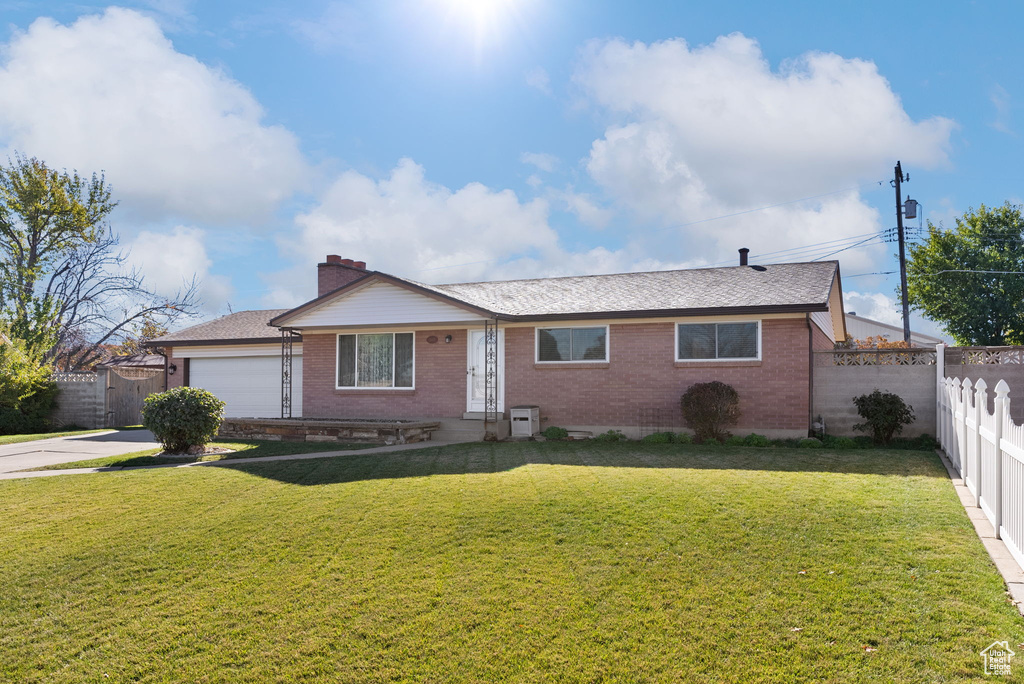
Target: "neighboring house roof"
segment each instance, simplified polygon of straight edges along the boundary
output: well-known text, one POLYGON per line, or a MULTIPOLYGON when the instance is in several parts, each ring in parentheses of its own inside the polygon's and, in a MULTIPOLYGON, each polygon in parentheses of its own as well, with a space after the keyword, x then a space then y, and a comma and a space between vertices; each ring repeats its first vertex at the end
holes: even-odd
POLYGON ((269 326, 269 322, 272 318, 288 311, 287 309, 273 309, 271 310, 249 310, 234 313, 154 339, 146 343, 147 347, 162 347, 219 344, 228 341, 236 343, 251 344, 280 342, 280 331, 269 326))
MULTIPOLYGON (((864 339, 870 336, 882 336, 889 340, 903 339, 903 328, 854 314, 846 313, 846 320, 849 335, 855 339, 864 339)), ((940 338, 911 330, 911 342, 920 345, 934 345, 945 341, 940 338)))
POLYGON ((473 308, 486 315, 508 320, 540 320, 558 318, 587 318, 614 316, 827 311, 830 294, 838 273, 838 261, 662 271, 435 285, 424 284, 373 271, 363 277, 272 319, 272 325, 285 326, 294 316, 316 308, 374 282, 383 281, 473 308))
POLYGON ((139 354, 114 356, 107 360, 96 365, 97 368, 113 367, 126 368, 163 368, 165 361, 165 357, 157 354, 143 354, 139 354))

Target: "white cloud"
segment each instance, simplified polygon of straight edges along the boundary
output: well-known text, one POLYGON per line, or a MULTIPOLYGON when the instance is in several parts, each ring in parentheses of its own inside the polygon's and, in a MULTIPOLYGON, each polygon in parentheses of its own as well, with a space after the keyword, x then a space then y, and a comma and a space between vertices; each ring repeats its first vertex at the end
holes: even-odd
POLYGON ((205 313, 222 313, 233 290, 227 277, 209 274, 212 262, 206 251, 204 230, 192 227, 178 226, 168 232, 141 231, 128 245, 128 265, 139 269, 144 277, 144 283, 147 288, 160 295, 171 296, 188 286, 195 277, 205 313))
MULTIPOLYGON (((615 200, 649 223, 667 226, 690 224, 673 231, 684 243, 677 247, 712 257, 746 245, 756 252, 768 252, 876 231, 883 225, 877 212, 863 201, 858 191, 832 192, 887 177, 895 159, 903 159, 904 167, 933 168, 948 165, 949 137, 955 123, 940 117, 914 122, 873 63, 822 53, 807 53, 772 70, 754 40, 734 33, 705 46, 690 48, 683 40, 628 44, 620 40, 594 42, 586 49, 574 79, 588 98, 611 119, 603 137, 594 142, 585 164, 592 178, 615 200), (705 220, 783 203, 789 204, 719 220, 705 220), (788 203, 823 193, 828 196, 788 203)), ((886 254, 883 247, 875 246, 866 251, 842 253, 857 269, 886 254)))
POLYGON ((612 212, 598 205, 593 198, 586 194, 573 192, 571 189, 563 192, 557 193, 557 197, 563 201, 567 207, 583 224, 599 229, 606 228, 611 219, 612 212))
POLYGON ((523 202, 510 190, 496 191, 474 182, 456 191, 425 179, 424 169, 411 160, 402 159, 387 177, 378 180, 353 171, 341 174, 323 195, 317 207, 296 217, 296 231, 280 238, 281 249, 296 260, 296 269, 269 279, 277 284, 266 302, 278 304, 309 299, 306 273, 312 273, 313 265, 330 253, 367 262, 369 268, 425 281, 436 282, 492 278, 499 264, 522 257, 539 258, 542 263, 558 263, 560 254, 556 234, 548 224, 548 203, 541 198, 523 202))
POLYGON ((176 51, 154 20, 130 9, 110 8, 103 15, 85 16, 67 27, 47 18, 38 19, 24 32, 17 33, 4 48, 0 74, 0 146, 43 159, 52 166, 74 168, 85 173, 104 170, 124 208, 147 220, 176 216, 202 221, 232 223, 261 222, 303 183, 307 169, 294 135, 283 127, 263 124, 263 110, 249 90, 220 71, 176 51))
POLYGON ((990 100, 995 110, 995 115, 994 120, 989 124, 992 128, 998 131, 1013 136, 1017 136, 1010 126, 1011 112, 1011 97, 1008 91, 999 84, 995 84, 990 93, 990 100))
POLYGON ((550 78, 546 70, 541 67, 536 67, 525 74, 525 81, 527 85, 545 94, 550 95, 552 91, 550 85, 550 78))
POLYGON ((290 28, 293 34, 310 45, 313 50, 321 54, 329 53, 337 49, 358 47, 362 45, 362 37, 366 32, 365 22, 359 12, 349 3, 336 1, 329 4, 321 16, 314 20, 298 19, 291 21, 290 28))
POLYGON ((549 173, 554 171, 560 161, 557 156, 547 153, 539 153, 523 152, 520 156, 521 163, 531 165, 541 170, 549 173))

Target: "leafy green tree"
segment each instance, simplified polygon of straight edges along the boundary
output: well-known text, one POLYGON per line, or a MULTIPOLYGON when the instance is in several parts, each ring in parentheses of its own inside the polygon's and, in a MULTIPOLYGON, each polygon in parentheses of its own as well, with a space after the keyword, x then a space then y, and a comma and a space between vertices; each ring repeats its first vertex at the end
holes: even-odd
POLYGON ((0 332, 0 434, 9 434, 43 432, 48 428, 50 415, 54 407, 58 389, 51 377, 51 368, 33 356, 24 343, 0 332))
POLYGON ((180 316, 194 315, 198 303, 196 282, 186 283, 171 297, 160 296, 145 287, 142 273, 128 267, 126 254, 118 250, 118 240, 105 221, 116 206, 103 175, 84 178, 76 172, 56 171, 37 159, 16 155, 6 166, 0 165, 0 320, 6 322, 12 339, 22 340, 31 356, 68 371, 90 366, 105 354, 105 346, 129 339, 146 320, 164 328, 180 316))
POLYGON ((985 345, 1024 344, 1024 217, 1021 206, 1008 203, 994 209, 982 205, 976 210, 972 209, 956 220, 955 228, 945 230, 928 222, 928 237, 920 244, 911 246, 907 264, 908 298, 910 305, 942 325, 959 345, 985 345))

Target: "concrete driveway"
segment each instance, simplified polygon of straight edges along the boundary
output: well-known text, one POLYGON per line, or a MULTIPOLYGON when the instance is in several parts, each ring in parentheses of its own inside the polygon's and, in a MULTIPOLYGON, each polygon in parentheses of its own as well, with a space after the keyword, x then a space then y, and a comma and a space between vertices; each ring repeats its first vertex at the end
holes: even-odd
POLYGON ((55 464, 122 454, 159 447, 159 443, 155 442, 152 433, 147 430, 123 430, 77 436, 46 439, 0 446, 0 474, 55 464))

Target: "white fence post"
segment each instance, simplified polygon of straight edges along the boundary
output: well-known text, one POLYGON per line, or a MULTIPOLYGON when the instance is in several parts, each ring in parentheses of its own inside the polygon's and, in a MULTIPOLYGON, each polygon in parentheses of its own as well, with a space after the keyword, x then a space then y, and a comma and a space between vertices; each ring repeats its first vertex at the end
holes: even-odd
POLYGON ((995 388, 996 394, 994 404, 995 421, 994 425, 995 441, 995 454, 996 460, 994 478, 995 482, 994 525, 996 538, 1002 538, 1000 529, 1003 523, 1003 463, 1004 453, 1002 447, 1002 440, 1005 421, 1008 417, 1009 387, 1005 380, 1000 379, 995 388))
POLYGON ((936 349, 936 435, 941 447, 945 448, 945 444, 943 438, 943 421, 945 414, 943 407, 943 397, 945 385, 944 352, 946 344, 942 343, 937 343, 936 349))
POLYGON ((975 431, 973 435, 974 449, 976 500, 976 506, 981 509, 982 495, 982 451, 981 418, 982 411, 987 411, 987 384, 983 378, 979 378, 974 387, 974 399, 973 412, 975 424, 975 431))

